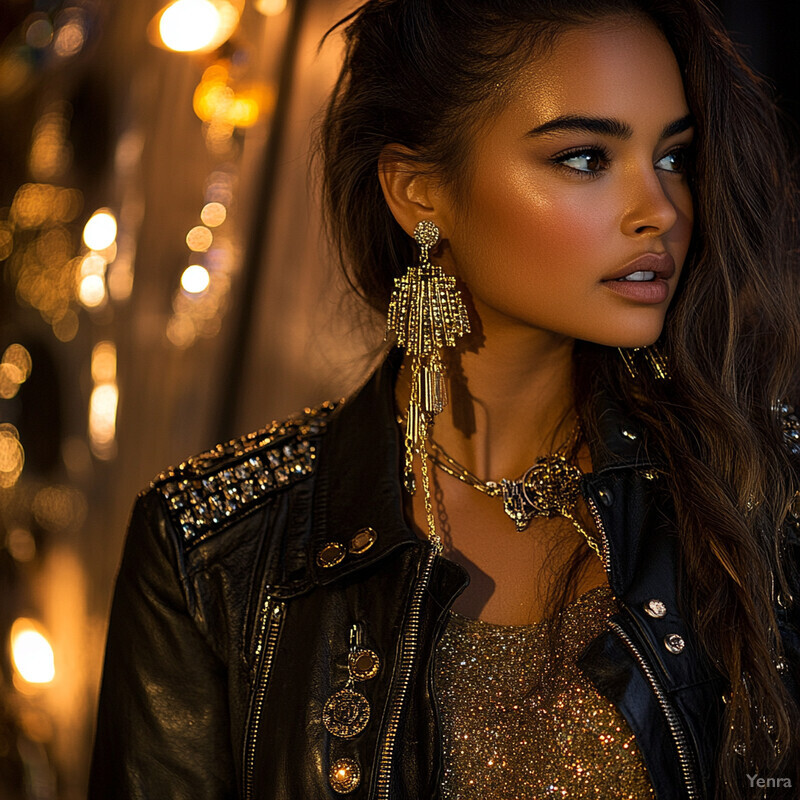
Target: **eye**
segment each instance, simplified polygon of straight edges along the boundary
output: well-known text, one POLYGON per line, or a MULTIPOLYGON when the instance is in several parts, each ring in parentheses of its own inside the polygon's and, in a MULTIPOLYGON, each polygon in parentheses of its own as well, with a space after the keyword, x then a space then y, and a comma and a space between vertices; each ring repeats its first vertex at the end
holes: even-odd
POLYGON ((655 166, 659 169, 670 172, 682 173, 686 172, 689 166, 690 157, 687 147, 680 147, 671 151, 656 162, 655 166))
POLYGON ((608 168, 609 157, 604 148, 584 148, 579 150, 573 150, 558 155, 552 158, 553 163, 559 166, 588 177, 597 174, 608 168))

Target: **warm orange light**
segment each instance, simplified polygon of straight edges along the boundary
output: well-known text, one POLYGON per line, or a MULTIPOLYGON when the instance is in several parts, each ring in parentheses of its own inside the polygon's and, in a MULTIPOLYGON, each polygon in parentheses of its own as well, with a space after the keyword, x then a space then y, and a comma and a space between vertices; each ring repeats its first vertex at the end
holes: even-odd
POLYGON ((100 341, 93 349, 91 359, 91 372, 92 378, 95 383, 110 383, 116 381, 117 365, 117 351, 114 343, 110 341, 100 341))
POLYGON ((275 101, 274 92, 267 86, 260 84, 250 84, 235 90, 230 84, 230 78, 227 63, 223 61, 213 65, 207 69, 195 91, 193 99, 193 107, 198 118, 205 122, 223 124, 234 127, 245 128, 255 125, 263 111, 267 113, 273 109, 275 101))
POLYGON ((88 308, 95 308, 99 306, 104 302, 106 295, 106 288, 104 279, 100 275, 89 274, 81 279, 78 289, 78 298, 83 305, 88 308))
POLYGON ((287 6, 287 0, 255 0, 255 9, 260 13, 266 16, 275 16, 283 12, 287 6))
POLYGON ((14 666, 18 674, 25 682, 33 684, 44 684, 52 682, 55 676, 55 662, 52 647, 38 624, 33 620, 25 618, 19 618, 13 623, 11 631, 11 649, 14 666))
POLYGON ((225 221, 227 214, 227 210, 223 204, 216 202, 209 202, 202 208, 200 216, 204 224, 209 227, 216 227, 220 225, 225 221))
POLYGON ((209 52, 217 48, 230 38, 239 23, 242 5, 241 0, 172 0, 156 17, 151 24, 151 40, 174 52, 209 52))
POLYGON ((210 276, 207 270, 201 265, 191 265, 184 270, 181 279, 181 286, 187 292, 193 294, 198 294, 204 292, 208 287, 210 283, 210 276))
POLYGON ((196 226, 189 231, 186 238, 187 245, 193 252, 204 252, 208 250, 213 242, 213 234, 209 229, 203 226, 196 226))
POLYGON ((117 224, 116 219, 113 214, 107 209, 100 209, 93 214, 86 224, 83 234, 84 243, 92 250, 99 251, 104 250, 112 245, 116 239, 117 231, 117 224))

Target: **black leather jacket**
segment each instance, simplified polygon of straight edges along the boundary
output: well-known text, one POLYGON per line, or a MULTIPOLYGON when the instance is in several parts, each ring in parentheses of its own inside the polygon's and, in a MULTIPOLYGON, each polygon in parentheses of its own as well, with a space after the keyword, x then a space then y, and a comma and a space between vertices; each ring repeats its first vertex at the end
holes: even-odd
MULTIPOLYGON (((401 452, 393 405, 394 360, 390 358, 354 398, 338 406, 330 404, 198 456, 159 477, 136 502, 113 604, 91 780, 90 798, 270 798, 288 799, 337 797, 328 780, 331 766, 344 757, 359 781, 349 797, 401 800, 439 797, 441 760, 431 674, 433 649, 453 600, 468 584, 465 572, 413 535, 404 520, 400 473, 401 452), (352 739, 332 736, 322 724, 323 705, 348 682, 347 658, 353 624, 380 660, 378 675, 357 685, 371 707, 366 729, 352 739)), ((608 453, 592 452, 594 473, 584 476, 582 490, 602 533, 605 567, 620 610, 581 656, 580 665, 596 687, 616 704, 633 730, 658 799, 711 798, 724 684, 707 662, 677 604, 676 538, 667 494, 646 454, 642 433, 610 405, 601 412, 608 453)), ((800 663, 798 620, 781 611, 781 630, 789 657, 800 663)))

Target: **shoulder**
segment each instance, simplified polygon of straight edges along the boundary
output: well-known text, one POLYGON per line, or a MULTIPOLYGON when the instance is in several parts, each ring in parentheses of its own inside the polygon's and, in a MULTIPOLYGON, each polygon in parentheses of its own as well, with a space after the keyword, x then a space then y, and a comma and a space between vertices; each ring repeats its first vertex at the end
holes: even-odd
POLYGON ((158 499, 185 547, 191 547, 234 523, 266 503, 271 496, 312 476, 315 471, 319 441, 342 401, 327 401, 317 407, 309 408, 283 421, 276 421, 264 428, 239 437, 196 455, 156 476, 140 496, 158 499))

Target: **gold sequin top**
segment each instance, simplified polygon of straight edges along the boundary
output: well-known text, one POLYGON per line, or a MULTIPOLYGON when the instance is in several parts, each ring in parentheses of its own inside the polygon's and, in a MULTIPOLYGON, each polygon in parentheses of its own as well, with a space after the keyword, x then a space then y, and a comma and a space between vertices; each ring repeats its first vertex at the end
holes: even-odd
POLYGON ((465 618, 452 612, 436 653, 435 684, 441 717, 444 763, 443 800, 530 800, 542 798, 589 798, 641 800, 655 797, 631 730, 613 704, 601 696, 577 667, 576 660, 589 641, 604 630, 606 619, 617 610, 609 587, 601 586, 589 591, 563 609, 555 643, 563 660, 553 675, 544 672, 551 649, 544 625, 502 626, 465 618))

